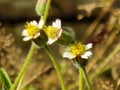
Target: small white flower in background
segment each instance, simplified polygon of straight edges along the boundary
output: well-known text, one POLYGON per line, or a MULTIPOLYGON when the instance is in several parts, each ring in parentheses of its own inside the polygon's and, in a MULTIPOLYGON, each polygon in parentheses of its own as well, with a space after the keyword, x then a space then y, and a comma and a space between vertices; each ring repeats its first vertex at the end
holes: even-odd
POLYGON ((40 36, 40 30, 44 22, 42 21, 44 20, 40 20, 40 22, 38 24, 37 21, 33 20, 34 21, 28 22, 26 23, 25 28, 22 33, 22 36, 26 36, 23 38, 23 41, 29 41, 27 40, 38 38, 36 37, 40 36))
POLYGON ((46 27, 45 31, 48 36, 48 40, 47 44, 49 45, 53 44, 56 40, 59 40, 57 39, 61 36, 62 32, 61 25, 61 20, 60 19, 56 19, 55 23, 54 21, 52 25, 53 26, 50 26, 46 27))
POLYGON ((76 43, 67 48, 66 47, 66 51, 63 55, 64 58, 73 59, 78 58, 76 57, 80 57, 84 59, 88 59, 92 54, 92 52, 91 51, 87 51, 91 48, 92 48, 92 43, 90 43, 86 45, 82 45, 82 44, 78 42, 79 43, 76 43))

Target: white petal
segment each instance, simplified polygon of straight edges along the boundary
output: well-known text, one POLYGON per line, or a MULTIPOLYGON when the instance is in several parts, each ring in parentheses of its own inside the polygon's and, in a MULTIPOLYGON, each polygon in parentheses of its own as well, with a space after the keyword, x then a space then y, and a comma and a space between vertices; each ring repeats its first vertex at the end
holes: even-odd
POLYGON ((92 52, 90 51, 85 52, 82 56, 81 54, 81 58, 88 59, 88 56, 89 58, 92 54, 92 52))
POLYGON ((64 58, 72 59, 76 57, 76 55, 70 52, 65 52, 63 55, 64 58))
POLYGON ((41 35, 39 34, 41 33, 37 33, 33 38, 35 39, 36 38, 41 35))
POLYGON ((42 28, 42 27, 44 23, 45 22, 41 19, 39 22, 38 27, 41 28, 42 28))
POLYGON ((31 39, 33 37, 25 37, 24 36, 23 41, 27 41, 31 39))
POLYGON ((84 54, 89 57, 93 54, 92 53, 91 51, 86 51, 84 54))
POLYGON ((88 43, 90 44, 85 45, 85 50, 87 50, 91 48, 92 48, 93 44, 92 43, 88 43))
POLYGON ((22 33, 22 36, 28 36, 27 30, 25 28, 22 33))
POLYGON ((88 59, 88 55, 87 57, 85 54, 80 56, 82 57, 80 58, 87 59, 88 59))
POLYGON ((53 44, 56 40, 57 39, 54 39, 48 38, 47 44, 49 45, 53 44))
POLYGON ((58 38, 61 36, 63 30, 61 28, 59 31, 58 38))
POLYGON ((60 19, 56 19, 55 23, 54 21, 52 25, 55 27, 59 28, 60 30, 61 26, 61 20, 60 19))
POLYGON ((32 25, 38 26, 36 25, 38 25, 36 21, 34 20, 29 23, 32 25))

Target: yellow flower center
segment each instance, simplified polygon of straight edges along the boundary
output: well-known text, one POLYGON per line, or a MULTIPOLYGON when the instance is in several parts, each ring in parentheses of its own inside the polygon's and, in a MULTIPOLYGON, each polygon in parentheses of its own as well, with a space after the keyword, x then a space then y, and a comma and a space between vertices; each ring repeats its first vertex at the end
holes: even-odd
POLYGON ((25 27, 27 31, 28 35, 36 35, 34 34, 38 33, 39 29, 40 30, 37 25, 32 25, 31 23, 27 23, 25 26, 25 27))
POLYGON ((57 36, 59 32, 58 33, 59 29, 57 27, 49 26, 48 26, 45 31, 49 38, 53 38, 57 37, 57 36))
POLYGON ((77 43, 73 44, 70 48, 71 52, 75 54, 76 55, 82 55, 85 51, 85 46, 80 43, 77 43))

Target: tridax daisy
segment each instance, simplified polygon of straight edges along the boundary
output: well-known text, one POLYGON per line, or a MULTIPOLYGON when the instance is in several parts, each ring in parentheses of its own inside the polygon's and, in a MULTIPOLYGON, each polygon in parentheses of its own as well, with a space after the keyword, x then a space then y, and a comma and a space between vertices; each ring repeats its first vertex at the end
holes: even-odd
POLYGON ((53 26, 50 26, 46 27, 45 31, 48 36, 48 40, 47 44, 51 45, 53 43, 57 40, 59 40, 57 39, 61 36, 62 32, 61 25, 61 20, 60 19, 56 19, 55 23, 54 21, 52 25, 53 26))
POLYGON ((87 58, 90 57, 92 54, 92 52, 87 50, 91 48, 92 48, 92 43, 90 43, 86 45, 82 45, 82 44, 78 42, 76 43, 75 43, 69 47, 65 49, 67 50, 66 51, 63 55, 64 58, 73 59, 77 58, 78 57, 85 59, 89 59, 87 58))
POLYGON ((27 22, 26 26, 25 24, 25 28, 22 33, 22 36, 26 36, 23 38, 23 41, 29 41, 27 40, 38 38, 36 37, 40 36, 40 30, 44 22, 43 20, 39 20, 41 21, 38 23, 34 20, 30 22, 27 22))

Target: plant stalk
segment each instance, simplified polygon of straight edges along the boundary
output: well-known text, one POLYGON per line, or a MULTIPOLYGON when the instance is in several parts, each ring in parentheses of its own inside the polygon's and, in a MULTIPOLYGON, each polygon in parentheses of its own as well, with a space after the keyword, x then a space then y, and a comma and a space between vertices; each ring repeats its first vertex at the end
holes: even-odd
POLYGON ((92 90, 92 88, 89 80, 85 69, 84 67, 81 67, 83 72, 83 75, 85 79, 88 89, 88 90, 92 90))
POLYGON ((81 67, 79 69, 79 90, 83 90, 83 71, 81 67))
POLYGON ((49 46, 46 45, 45 48, 50 58, 51 59, 54 66, 56 70, 58 77, 60 81, 61 87, 62 85, 62 90, 67 90, 65 84, 64 80, 63 79, 60 71, 60 67, 57 63, 55 59, 54 55, 51 50, 49 46))
POLYGON ((35 46, 32 44, 31 48, 28 54, 27 59, 26 59, 24 64, 16 79, 12 86, 10 90, 15 90, 21 79, 22 77, 23 79, 23 76, 26 71, 32 57, 35 51, 35 46))

